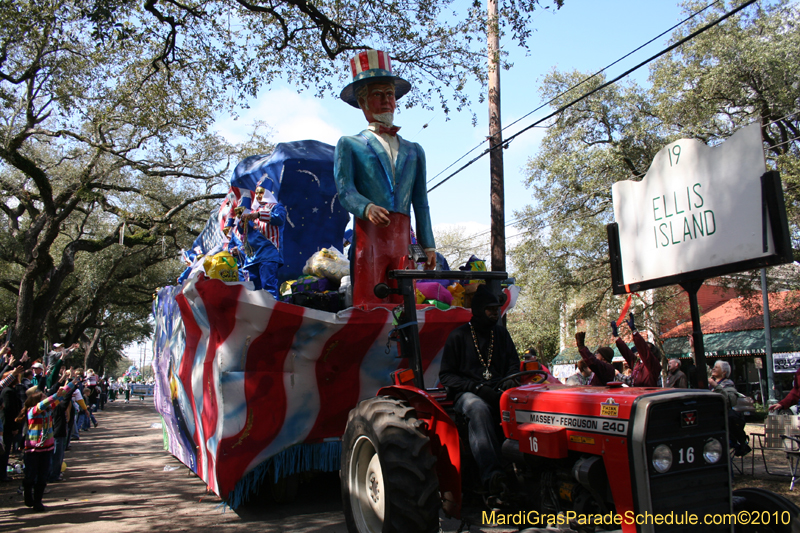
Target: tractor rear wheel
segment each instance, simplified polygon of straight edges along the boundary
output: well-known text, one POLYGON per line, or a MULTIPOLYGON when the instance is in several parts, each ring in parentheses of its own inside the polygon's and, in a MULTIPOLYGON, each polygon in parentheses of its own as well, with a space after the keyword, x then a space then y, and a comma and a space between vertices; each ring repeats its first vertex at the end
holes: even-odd
POLYGON ((417 419, 415 410, 405 402, 391 397, 382 396, 363 401, 351 411, 343 438, 341 478, 343 505, 349 533, 381 533, 436 532, 440 529, 438 512, 441 505, 438 480, 435 469, 436 458, 431 454, 430 439, 422 430, 422 422, 417 419))

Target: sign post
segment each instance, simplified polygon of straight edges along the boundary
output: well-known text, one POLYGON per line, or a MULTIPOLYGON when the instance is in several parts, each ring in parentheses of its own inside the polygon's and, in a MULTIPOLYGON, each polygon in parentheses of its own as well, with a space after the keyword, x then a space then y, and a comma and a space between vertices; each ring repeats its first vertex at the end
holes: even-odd
POLYGON ((791 262, 793 258, 780 178, 777 172, 767 172, 759 122, 738 131, 721 145, 711 148, 697 140, 683 139, 667 145, 657 153, 647 173, 640 182, 622 181, 615 183, 612 188, 615 222, 607 226, 609 244, 613 294, 623 294, 680 283, 689 295, 697 376, 695 386, 707 388, 705 357, 697 297, 697 291, 705 279, 736 272, 791 262))

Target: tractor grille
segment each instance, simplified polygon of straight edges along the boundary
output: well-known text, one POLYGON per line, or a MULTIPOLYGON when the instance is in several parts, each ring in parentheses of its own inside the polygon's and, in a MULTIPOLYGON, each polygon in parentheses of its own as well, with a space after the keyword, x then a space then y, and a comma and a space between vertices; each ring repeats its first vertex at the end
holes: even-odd
POLYGON ((652 405, 649 412, 645 441, 651 509, 654 515, 683 517, 685 513, 692 513, 698 516, 701 525, 690 526, 682 519, 673 520, 680 523, 655 525, 653 530, 657 532, 702 531, 731 531, 730 525, 706 525, 702 523, 704 515, 730 513, 731 490, 729 474, 725 404, 718 395, 709 394, 666 401, 652 405), (669 446, 673 457, 672 467, 666 473, 659 473, 652 465, 653 452, 660 443, 669 446), (712 438, 717 439, 722 445, 722 455, 717 463, 709 464, 703 457, 704 445, 712 438))

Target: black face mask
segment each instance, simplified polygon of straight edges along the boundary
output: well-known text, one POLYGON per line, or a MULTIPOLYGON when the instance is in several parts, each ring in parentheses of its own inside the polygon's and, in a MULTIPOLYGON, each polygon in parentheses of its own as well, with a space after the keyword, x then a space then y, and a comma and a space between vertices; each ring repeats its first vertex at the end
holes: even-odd
POLYGON ((497 324, 497 320, 489 317, 485 313, 485 311, 481 311, 478 315, 474 309, 473 314, 471 321, 476 330, 486 330, 490 329, 497 324))
POLYGON ((471 322, 474 327, 479 330, 486 330, 491 328, 497 323, 497 319, 489 318, 485 311, 487 307, 500 305, 497 297, 489 292, 488 288, 481 284, 473 297, 472 304, 472 318, 471 322))

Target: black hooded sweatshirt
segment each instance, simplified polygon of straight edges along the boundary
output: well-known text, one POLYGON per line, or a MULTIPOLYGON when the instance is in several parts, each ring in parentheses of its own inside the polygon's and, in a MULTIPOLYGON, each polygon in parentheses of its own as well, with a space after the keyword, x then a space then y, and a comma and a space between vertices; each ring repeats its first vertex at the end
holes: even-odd
POLYGON ((447 389, 449 398, 456 400, 465 392, 474 392, 480 383, 494 388, 501 383, 506 376, 519 372, 519 359, 516 348, 510 335, 506 329, 487 317, 484 310, 491 305, 498 305, 498 299, 483 285, 475 292, 472 303, 472 317, 470 322, 453 330, 445 343, 439 375, 441 384, 447 389), (483 376, 490 351, 492 332, 494 337, 491 361, 488 368, 492 377, 488 380, 483 376), (473 338, 472 329, 483 359, 478 355, 473 338))

